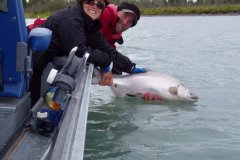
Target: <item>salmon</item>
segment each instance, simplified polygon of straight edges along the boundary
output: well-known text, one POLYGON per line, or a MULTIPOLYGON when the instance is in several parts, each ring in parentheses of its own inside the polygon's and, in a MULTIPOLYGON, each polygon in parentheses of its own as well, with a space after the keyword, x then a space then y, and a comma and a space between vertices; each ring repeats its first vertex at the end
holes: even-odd
POLYGON ((115 95, 120 97, 127 96, 133 96, 140 97, 144 98, 148 100, 159 100, 176 101, 193 102, 193 103, 198 101, 199 97, 189 90, 187 87, 174 77, 164 74, 149 71, 145 73, 132 74, 126 75, 114 75, 113 82, 113 86, 112 84, 111 88, 115 95))

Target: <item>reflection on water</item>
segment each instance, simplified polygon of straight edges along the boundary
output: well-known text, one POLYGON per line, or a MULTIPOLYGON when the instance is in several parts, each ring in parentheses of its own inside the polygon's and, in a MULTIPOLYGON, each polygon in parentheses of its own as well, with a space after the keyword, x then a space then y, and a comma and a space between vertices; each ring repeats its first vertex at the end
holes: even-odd
POLYGON ((95 160, 99 159, 110 160, 201 160, 239 160, 240 146, 240 123, 239 118, 240 112, 239 108, 240 104, 239 94, 240 86, 240 76, 239 78, 240 65, 239 61, 240 57, 240 36, 239 32, 240 20, 239 16, 169 16, 165 17, 142 17, 136 26, 124 33, 125 41, 124 46, 118 46, 118 50, 126 55, 136 63, 138 67, 142 67, 149 68, 156 72, 168 74, 180 80, 200 97, 199 101, 195 105, 183 103, 167 102, 148 102, 131 97, 119 98, 114 97, 107 87, 97 87, 93 86, 90 104, 88 120, 86 145, 84 159, 95 160))
MULTIPOLYGON (((156 129, 160 127, 163 128, 167 126, 176 126, 175 121, 167 122, 170 117, 176 118, 183 112, 195 112, 197 108, 194 108, 194 104, 179 102, 175 102, 145 101, 144 100, 132 97, 127 97, 121 98, 109 96, 100 98, 102 95, 93 92, 91 102, 91 106, 88 117, 88 123, 86 143, 85 154, 84 159, 105 159, 121 157, 125 155, 131 154, 135 149, 139 150, 139 145, 143 148, 147 147, 149 149, 153 147, 146 145, 145 140, 151 143, 156 143, 154 139, 154 135, 158 136, 157 132, 160 133, 156 129), (151 132, 151 137, 145 137, 142 139, 146 131, 151 132), (168 117, 166 121, 164 117, 168 117)), ((97 91, 97 86, 93 90, 97 91)))
POLYGON ((127 148, 124 144, 121 143, 120 139, 125 135, 129 134, 134 131, 138 130, 138 126, 134 125, 132 117, 133 108, 126 108, 127 105, 113 98, 112 101, 106 104, 102 107, 96 108, 91 108, 89 112, 88 118, 87 135, 86 141, 90 143, 86 143, 85 155, 85 159, 104 159, 107 157, 115 157, 129 153, 131 150, 127 148), (116 107, 115 103, 119 105, 119 107, 116 107))
POLYGON ((240 112, 239 108, 240 104, 239 98, 240 82, 239 74, 240 68, 240 47, 239 43, 240 39, 239 32, 240 20, 239 16, 171 16, 167 17, 142 17, 138 24, 132 29, 124 33, 125 41, 124 45, 118 47, 119 51, 130 57, 140 67, 149 68, 154 71, 167 74, 177 78, 185 84, 195 93, 200 97, 199 101, 194 105, 183 103, 163 102, 148 102, 130 97, 122 98, 115 98, 112 94, 109 89, 102 87, 93 87, 92 92, 88 124, 85 159, 123 160, 175 160, 239 160, 240 146, 240 123, 239 118, 240 112))

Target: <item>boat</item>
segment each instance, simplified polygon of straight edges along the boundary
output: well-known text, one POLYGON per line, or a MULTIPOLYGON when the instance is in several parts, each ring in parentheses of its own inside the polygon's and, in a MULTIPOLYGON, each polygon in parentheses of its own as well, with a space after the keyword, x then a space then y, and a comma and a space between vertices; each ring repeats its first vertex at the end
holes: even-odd
POLYGON ((42 81, 45 87, 57 88, 58 92, 54 92, 56 95, 65 97, 65 101, 61 106, 61 115, 59 121, 55 126, 51 126, 48 117, 50 113, 41 111, 45 110, 52 111, 44 94, 32 108, 29 89, 29 83, 31 79, 32 71, 32 57, 33 51, 44 51, 48 46, 51 35, 51 31, 43 28, 39 28, 33 29, 28 35, 27 31, 22 0, 4 0, 0 2, 0 94, 0 159, 8 159, 35 160, 39 159, 64 160, 83 159, 88 111, 90 93, 90 89, 94 65, 90 64, 86 64, 88 53, 82 58, 75 57, 75 53, 78 47, 74 47, 67 58, 55 62, 61 62, 62 67, 58 70, 54 69, 54 63, 49 64, 45 72, 44 72, 48 82, 42 81))

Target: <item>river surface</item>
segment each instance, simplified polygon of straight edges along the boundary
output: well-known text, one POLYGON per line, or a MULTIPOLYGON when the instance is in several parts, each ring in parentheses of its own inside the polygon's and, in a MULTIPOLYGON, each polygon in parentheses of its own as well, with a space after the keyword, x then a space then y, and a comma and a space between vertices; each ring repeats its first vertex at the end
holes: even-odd
MULTIPOLYGON (((180 80, 200 97, 199 101, 195 104, 177 103, 170 102, 166 103, 158 102, 149 102, 131 97, 120 98, 114 97, 110 89, 106 87, 92 86, 87 128, 84 160, 187 160, 240 160, 240 154, 240 62, 240 16, 168 16, 166 17, 142 17, 136 26, 124 33, 125 41, 124 45, 117 47, 119 51, 129 57, 132 61, 136 62, 138 67, 145 67, 157 72, 168 74, 180 80)), ((33 22, 28 20, 28 24, 33 22)))
POLYGON ((85 154, 84 160, 96 160, 100 159, 107 160, 240 160, 240 72, 240 16, 167 16, 165 17, 142 17, 136 27, 130 29, 124 33, 125 41, 124 45, 118 46, 118 50, 127 56, 133 61, 136 62, 138 67, 145 67, 157 72, 168 74, 180 80, 200 97, 199 101, 195 104, 175 103, 147 102, 143 100, 130 97, 120 98, 116 98, 108 87, 92 86, 91 93, 91 97, 88 120, 85 154))

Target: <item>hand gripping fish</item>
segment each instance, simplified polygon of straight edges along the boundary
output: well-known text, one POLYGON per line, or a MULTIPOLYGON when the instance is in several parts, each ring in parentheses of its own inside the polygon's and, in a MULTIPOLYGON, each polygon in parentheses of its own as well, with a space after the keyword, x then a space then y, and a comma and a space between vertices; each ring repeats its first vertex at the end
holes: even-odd
MULTIPOLYGON (((113 79, 113 84, 111 87, 112 91, 114 92, 116 96, 135 96, 144 98, 148 100, 160 100, 175 101, 196 102, 198 101, 198 96, 193 93, 178 80, 171 76, 154 72, 150 71, 149 71, 145 73, 131 74, 127 75, 115 75, 113 79)), ((96 72, 95 70, 95 74, 93 77, 93 83, 96 83, 95 84, 100 81, 99 76, 100 75, 96 76, 96 72), (94 78, 98 77, 98 80, 94 79, 94 78)))

